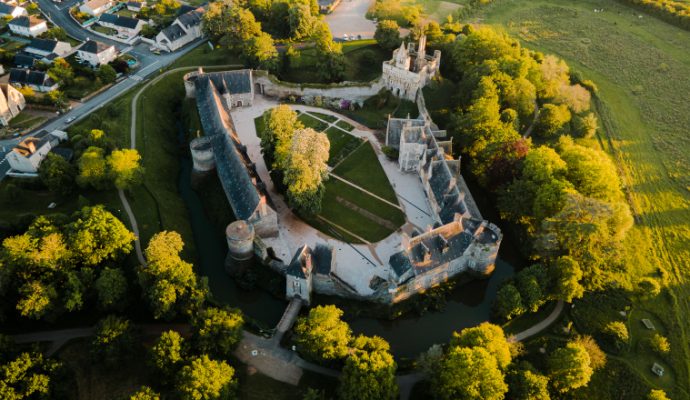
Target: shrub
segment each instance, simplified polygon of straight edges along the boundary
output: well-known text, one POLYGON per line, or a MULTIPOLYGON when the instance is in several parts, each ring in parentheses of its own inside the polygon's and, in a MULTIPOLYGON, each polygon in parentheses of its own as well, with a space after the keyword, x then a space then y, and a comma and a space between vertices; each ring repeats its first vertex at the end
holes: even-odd
POLYGON ((660 355, 664 355, 670 352, 670 344, 667 338, 657 333, 649 339, 649 345, 653 351, 660 355))

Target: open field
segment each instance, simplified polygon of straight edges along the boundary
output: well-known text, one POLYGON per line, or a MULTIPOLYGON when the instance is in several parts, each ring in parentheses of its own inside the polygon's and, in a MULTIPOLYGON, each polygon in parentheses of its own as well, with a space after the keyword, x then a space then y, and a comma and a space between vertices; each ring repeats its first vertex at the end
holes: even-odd
MULTIPOLYGON (((604 128, 611 138, 612 149, 605 134, 600 141, 618 163, 638 223, 627 239, 629 272, 626 278, 631 284, 638 276, 655 275, 666 281, 669 291, 653 299, 634 299, 633 315, 652 313, 667 330, 673 351, 663 360, 670 365, 675 382, 650 378, 648 371, 653 357, 636 347, 620 356, 622 361, 635 369, 639 376, 669 391, 671 398, 687 398, 690 379, 688 337, 690 306, 690 286, 688 271, 690 263, 690 187, 690 140, 687 135, 687 128, 690 124, 690 102, 686 99, 690 88, 690 33, 648 16, 639 19, 640 12, 610 1, 592 0, 567 1, 563 0, 498 0, 494 5, 486 7, 477 17, 479 21, 496 26, 519 38, 526 47, 559 55, 573 68, 598 85, 601 102, 598 108, 604 128), (606 8, 604 13, 593 13, 594 8, 606 8)), ((632 317, 629 326, 633 342, 637 343, 646 335, 632 317)))
POLYGON ((360 146, 333 170, 333 174, 341 177, 393 203, 397 203, 397 197, 379 163, 377 156, 370 143, 365 143, 360 146))

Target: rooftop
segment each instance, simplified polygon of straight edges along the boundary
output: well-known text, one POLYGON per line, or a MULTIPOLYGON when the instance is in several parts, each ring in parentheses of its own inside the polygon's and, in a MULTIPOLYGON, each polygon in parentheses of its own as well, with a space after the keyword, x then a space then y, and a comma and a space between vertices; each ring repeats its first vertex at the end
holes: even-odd
POLYGON ((103 52, 114 46, 91 40, 86 41, 79 49, 81 51, 94 54, 98 54, 103 52))
POLYGON ((46 21, 40 18, 33 16, 23 16, 12 19, 8 24, 21 27, 32 27, 37 25, 46 23, 46 21))
POLYGON ((135 29, 138 25, 144 21, 138 19, 109 13, 105 13, 100 16, 99 22, 107 23, 124 28, 135 29))

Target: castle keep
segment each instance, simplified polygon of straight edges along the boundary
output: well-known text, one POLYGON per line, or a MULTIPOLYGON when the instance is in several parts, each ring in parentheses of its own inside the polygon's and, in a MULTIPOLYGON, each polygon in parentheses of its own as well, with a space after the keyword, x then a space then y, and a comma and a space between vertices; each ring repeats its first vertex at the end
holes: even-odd
POLYGON ((411 42, 406 47, 404 41, 398 49, 394 50, 392 59, 383 63, 382 70, 382 81, 385 87, 398 97, 414 101, 419 90, 425 86, 436 74, 440 65, 441 52, 437 49, 431 57, 426 54, 426 36, 422 34, 417 47, 411 42))

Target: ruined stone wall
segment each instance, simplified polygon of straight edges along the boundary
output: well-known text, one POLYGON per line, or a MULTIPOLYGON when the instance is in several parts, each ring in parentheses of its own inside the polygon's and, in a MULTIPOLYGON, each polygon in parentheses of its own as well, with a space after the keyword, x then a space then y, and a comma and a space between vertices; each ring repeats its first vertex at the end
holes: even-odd
POLYGON ((308 96, 313 97, 317 96, 342 99, 361 102, 377 94, 383 87, 382 83, 378 80, 368 83, 363 83, 343 82, 338 84, 322 85, 302 85, 279 81, 274 76, 261 72, 257 71, 253 74, 257 92, 269 96, 283 99, 291 96, 300 97, 308 96))

